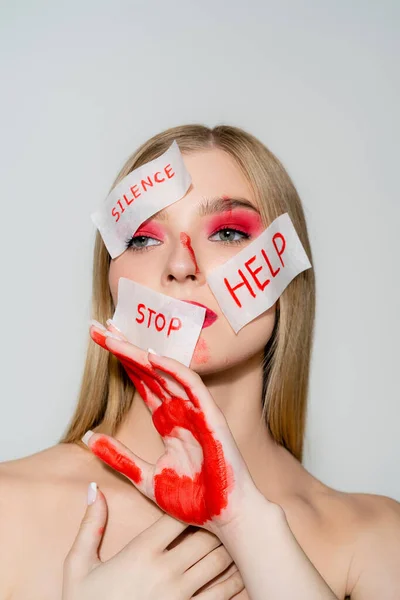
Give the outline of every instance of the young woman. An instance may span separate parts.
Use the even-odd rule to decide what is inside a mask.
[[[185,197],[154,215],[132,234],[125,252],[112,261],[98,233],[95,247],[93,282],[93,318],[102,325],[112,317],[117,299],[118,281],[122,276],[175,299],[201,303],[217,315],[211,326],[203,328],[189,369],[172,360],[143,351],[126,341],[113,324],[92,326],[80,397],[72,421],[60,443],[39,453],[0,465],[1,497],[0,524],[0,597],[8,600],[175,599],[276,598],[387,600],[400,598],[400,504],[387,497],[337,492],[316,479],[301,465],[315,301],[314,274],[311,268],[296,276],[273,306],[235,334],[206,283],[207,274],[252,242],[278,215],[288,212],[307,254],[312,261],[304,214],[295,188],[280,162],[257,139],[236,127],[220,126],[213,129],[192,125],[170,129],[149,140],[126,162],[114,185],[134,169],[161,155],[176,139],[193,182]],[[178,435],[170,429],[174,418],[183,428]],[[182,241],[182,233],[191,237],[192,253]],[[169,468],[170,480],[159,478],[163,468]],[[88,507],[84,509],[86,487],[90,481]]]

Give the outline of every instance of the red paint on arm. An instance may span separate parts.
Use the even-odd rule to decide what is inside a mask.
[[[184,232],[183,231],[180,235],[180,240],[183,246],[188,249],[195,266],[195,273],[197,274],[200,272],[199,269],[194,251],[191,245],[191,239],[189,235]]]

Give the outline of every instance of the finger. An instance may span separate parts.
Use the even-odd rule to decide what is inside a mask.
[[[216,584],[204,591],[196,595],[196,600],[229,600],[241,592],[245,587],[240,572],[237,570],[225,580]]]
[[[131,379],[144,402],[149,409],[152,415],[162,403],[151,391],[149,387],[137,376],[132,373],[129,376]]]
[[[137,556],[137,545],[139,542],[142,549],[146,544],[153,549],[161,553],[165,551],[169,544],[171,544],[183,531],[189,527],[188,523],[184,523],[167,514],[163,514],[158,520],[133,539],[121,552],[122,553]]]
[[[105,434],[95,433],[89,431],[83,436],[82,440],[97,457],[114,469],[124,475],[145,495],[154,501],[154,486],[153,482],[154,472],[154,465],[150,464],[139,457],[132,452],[123,444],[114,438]]]
[[[225,571],[233,562],[231,557],[223,545],[221,545],[212,551],[184,573],[183,578],[185,588],[191,595]]]
[[[129,377],[134,376],[139,377],[159,400],[159,405],[160,403],[167,400],[171,397],[166,392],[158,377],[157,373],[151,369],[144,368],[139,364],[134,362],[130,359],[125,358],[124,356],[112,353],[118,358],[125,369]]]
[[[121,330],[117,327],[112,319],[109,319],[106,321],[107,329],[113,333],[114,333],[125,340],[127,340],[126,336],[123,334]]]
[[[157,355],[150,353],[148,358],[153,367],[173,377],[183,388],[188,398],[196,408],[207,409],[215,411],[216,405],[212,397],[198,374],[193,371],[181,363],[171,358]],[[111,343],[115,343],[113,339]]]
[[[204,530],[198,530],[180,542],[177,546],[170,550],[172,562],[179,565],[179,572],[182,573],[197,563],[201,559],[214,549],[221,545],[221,541],[215,535],[208,531]]]
[[[66,576],[66,580],[74,579],[75,580],[85,577],[95,566],[101,562],[99,556],[99,546],[102,539],[107,518],[108,512],[105,497],[97,487],[96,483],[92,482],[89,487],[88,492],[88,502],[93,501],[87,508],[79,528],[78,533],[70,550],[64,562],[64,572]]]
[[[140,379],[145,380],[148,386],[159,399],[160,397],[160,402],[154,400],[148,406],[152,413],[159,406],[161,402],[167,399],[166,393],[162,386],[162,377],[155,372],[150,364],[146,364],[139,362],[139,355],[136,356],[136,360],[119,352],[115,351],[106,344],[106,339],[118,339],[118,341],[126,342],[127,347],[132,346],[136,354],[141,352],[143,357],[147,357],[147,353],[145,353],[125,339],[114,333],[109,331],[96,321],[91,321],[92,325],[90,330],[90,334],[94,342],[111,353],[118,358],[125,369],[132,382],[135,376],[139,376]],[[146,396],[142,396],[145,401]]]
[[[118,335],[109,331],[100,323],[94,320],[91,321],[90,334],[91,338],[100,346],[108,351],[107,345],[106,347],[105,340],[108,338],[118,339],[123,341],[123,338],[116,336]]]
[[[158,397],[163,401],[169,399],[170,395],[165,380],[153,367],[148,360],[148,354],[130,342],[126,342],[115,337],[108,336],[106,339],[102,340],[103,346],[119,359],[128,373],[136,371],[140,378],[145,378],[147,384]],[[98,343],[96,339],[94,340]]]

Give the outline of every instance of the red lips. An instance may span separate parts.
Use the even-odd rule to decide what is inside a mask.
[[[211,325],[215,322],[218,317],[218,315],[213,311],[206,306],[198,302],[193,301],[183,300],[185,302],[195,305],[199,306],[206,309],[206,313],[205,318],[203,325],[203,328],[209,327]]]

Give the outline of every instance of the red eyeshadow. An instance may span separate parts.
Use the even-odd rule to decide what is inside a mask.
[[[231,228],[236,229],[252,236],[257,236],[264,230],[264,226],[262,222],[261,217],[258,213],[245,209],[233,208],[231,211],[223,212],[213,217],[207,222],[206,229],[208,236],[223,228]]]
[[[161,240],[164,238],[164,233],[161,227],[153,221],[149,220],[140,225],[139,229],[131,236],[134,237],[144,235],[150,236],[151,237],[155,237]]]

